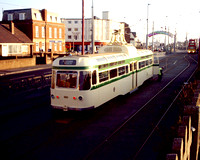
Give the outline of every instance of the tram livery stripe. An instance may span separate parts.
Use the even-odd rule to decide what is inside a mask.
[[[96,89],[104,86],[112,83],[127,77],[131,75],[142,71],[148,68],[153,67],[153,65],[149,65],[151,66],[147,66],[143,68],[129,73],[116,78],[108,80],[108,81],[101,83],[97,85],[91,87],[91,90],[95,90]]]

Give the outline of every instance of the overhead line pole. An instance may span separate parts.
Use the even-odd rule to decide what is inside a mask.
[[[84,46],[84,0],[82,0],[82,55],[84,55],[84,49],[85,51]]]
[[[92,42],[92,54],[94,54],[95,50],[94,49],[95,45],[94,38],[94,9],[93,0],[92,1],[92,38],[91,36]]]
[[[146,49],[148,49],[148,24],[149,18],[148,20],[149,16],[149,5],[151,4],[148,4],[147,7],[147,29],[146,42]]]

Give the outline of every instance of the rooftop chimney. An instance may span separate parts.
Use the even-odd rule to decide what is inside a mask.
[[[10,31],[13,35],[15,33],[14,30],[14,22],[11,21],[10,24]]]
[[[47,10],[46,9],[42,9],[41,11],[42,17],[44,21],[47,21]]]

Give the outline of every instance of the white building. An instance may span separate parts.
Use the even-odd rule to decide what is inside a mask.
[[[103,17],[107,19],[100,19],[96,17],[94,17],[94,39],[96,48],[98,49],[100,46],[105,45],[110,42],[114,30],[119,30],[120,28],[123,34],[124,32],[124,23],[118,22],[108,19],[109,17],[109,12],[103,12]],[[61,18],[61,22],[65,24],[65,39],[66,45],[68,49],[69,50],[74,48],[75,51],[80,51],[82,47],[82,19],[69,19]],[[85,35],[84,39],[85,43],[85,49],[86,51],[90,51],[91,47],[92,31],[92,18],[88,18],[90,19],[85,19]]]

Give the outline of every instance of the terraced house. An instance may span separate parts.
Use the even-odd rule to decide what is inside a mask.
[[[35,54],[43,52],[48,53],[52,52],[55,53],[64,53],[65,51],[65,25],[62,23],[60,21],[59,15],[55,13],[49,12],[45,9],[41,10],[30,8],[28,9],[6,10],[3,11],[3,17],[2,22],[5,23],[12,21],[18,29],[25,33],[32,41],[34,43],[33,48],[33,53]]]

